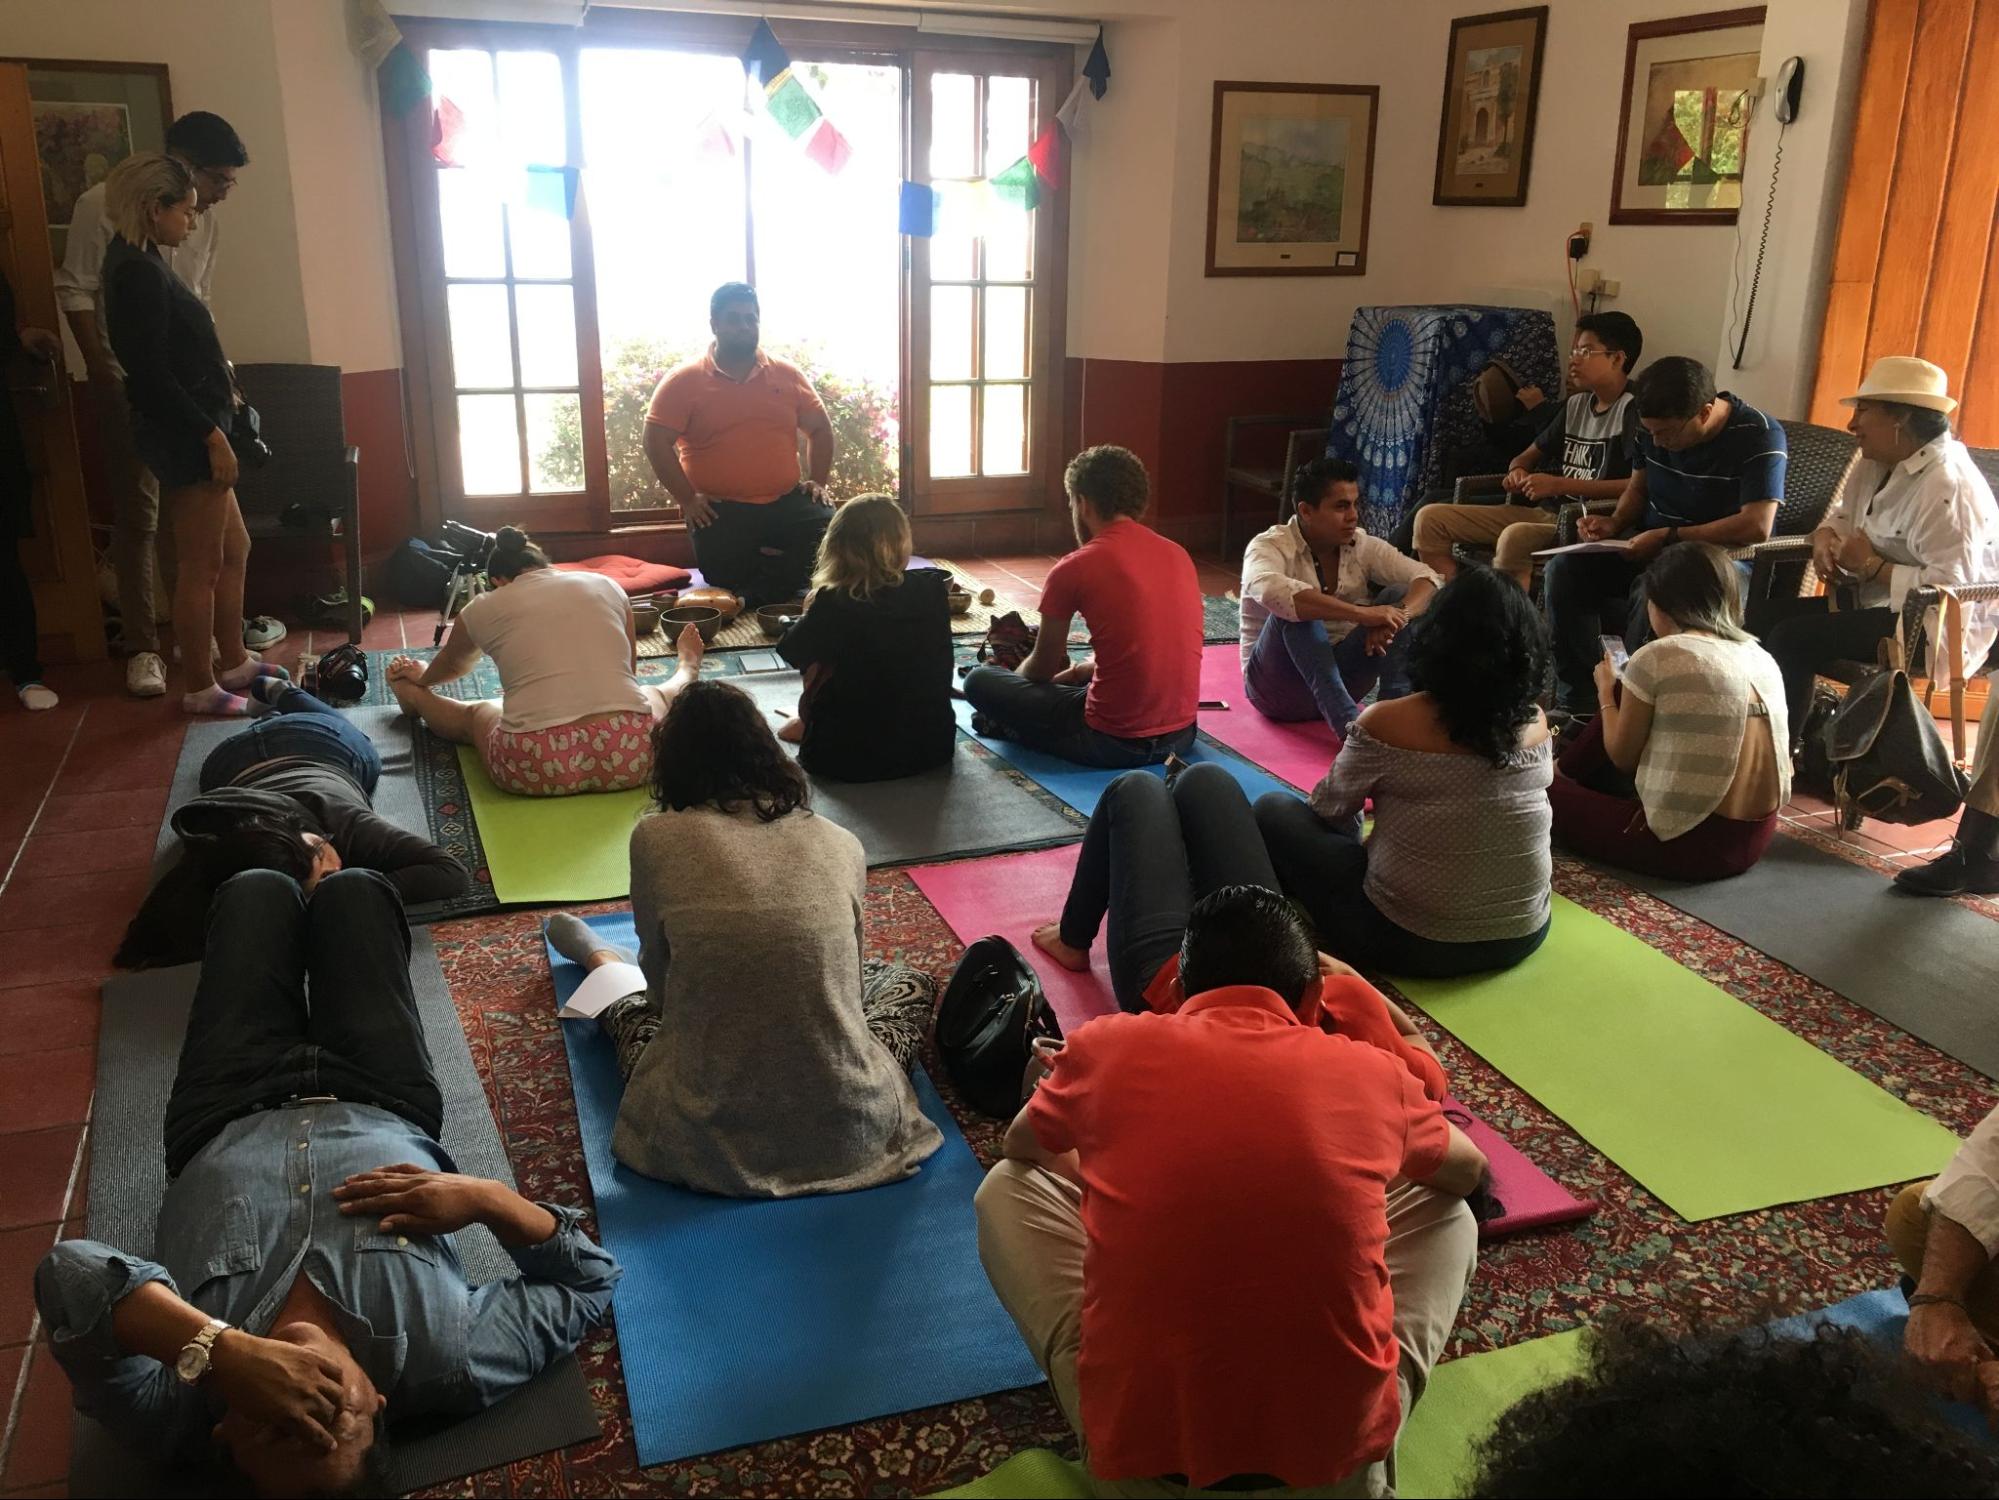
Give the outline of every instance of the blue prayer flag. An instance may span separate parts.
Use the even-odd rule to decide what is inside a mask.
[[[901,185],[899,216],[899,233],[914,237],[929,237],[934,236],[938,202],[936,190],[928,184],[906,181]]]

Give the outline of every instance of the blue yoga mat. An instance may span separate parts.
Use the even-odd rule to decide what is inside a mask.
[[[1797,1315],[1769,1324],[1772,1333],[1783,1338],[1810,1338],[1820,1325],[1827,1324],[1854,1329],[1891,1354],[1902,1349],[1908,1314],[1907,1300],[1899,1290],[1882,1289],[1864,1293],[1822,1310]],[[1934,1401],[1938,1414],[1952,1425],[1990,1446],[1996,1441],[1981,1412],[1974,1406],[1938,1398]]]
[[[913,1079],[924,1112],[944,1133],[944,1144],[912,1179],[863,1191],[783,1200],[726,1199],[679,1189],[641,1176],[614,1162],[610,1142],[623,1088],[612,1045],[593,1020],[562,1022],[601,1239],[625,1267],[614,1311],[638,1457],[643,1466],[1039,1383],[1043,1378],[982,1272],[971,1199],[984,1174],[947,1109],[920,1068]],[[589,918],[590,926],[613,947],[637,948],[629,913]],[[584,970],[550,952],[558,1007],[581,982]]]
[[[974,735],[978,742],[1057,798],[1086,815],[1092,812],[1103,792],[1124,771],[1094,769],[1006,740]],[[1195,746],[1183,759],[1190,763],[1214,763],[1222,766],[1240,783],[1251,802],[1270,790],[1299,796],[1298,788],[1278,779],[1204,735],[1197,735]],[[954,702],[960,728],[971,735],[972,707],[961,698]],[[1163,765],[1144,768],[1153,775],[1164,775]]]

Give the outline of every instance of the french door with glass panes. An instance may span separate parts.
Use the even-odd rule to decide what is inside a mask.
[[[918,515],[1037,509],[1055,497],[1061,465],[1058,358],[1064,306],[1061,248],[1066,238],[1066,188],[1047,193],[1031,212],[1000,202],[976,185],[1013,165],[1054,118],[1068,78],[1064,61],[983,51],[923,52],[913,56],[909,132],[912,178],[938,189],[936,234],[908,240],[908,355],[904,397],[908,435],[903,466],[912,507]]]

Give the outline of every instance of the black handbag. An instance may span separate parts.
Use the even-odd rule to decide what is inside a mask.
[[[935,1027],[937,1051],[952,1082],[967,1101],[984,1114],[1010,1120],[1022,1103],[1022,1079],[1036,1038],[1060,1039],[1062,1034],[1035,972],[1011,942],[995,934],[974,942],[961,959],[940,1000]]]
[[[1857,827],[1862,816],[1900,824],[1919,824],[1951,816],[1962,805],[1969,781],[1955,766],[1931,715],[1913,690],[1907,671],[1891,665],[1860,681],[1849,692],[1824,727],[1824,749],[1833,769],[1834,802],[1848,828]]]

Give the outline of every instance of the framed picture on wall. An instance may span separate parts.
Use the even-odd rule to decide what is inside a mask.
[[[1215,82],[1206,269],[1207,276],[1364,275],[1379,90],[1373,86],[1219,81]]]
[[[1447,206],[1523,206],[1526,200],[1548,14],[1545,6],[1454,19],[1450,35],[1432,203]]]
[[[1765,8],[1760,6],[1632,24],[1628,34],[1610,223],[1734,225],[1742,202],[1743,172],[1760,57]]]
[[[135,151],[162,151],[172,114],[167,65],[161,64],[7,58],[25,65],[53,258],[60,264],[77,198],[101,181],[111,168]]]

